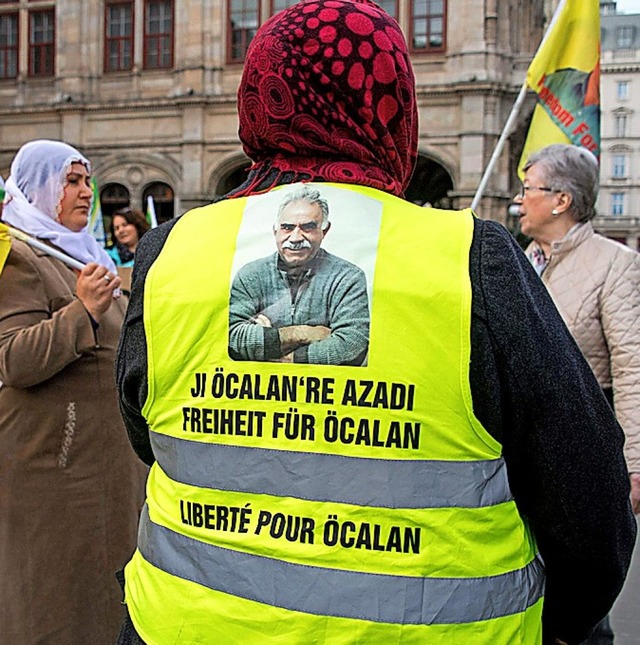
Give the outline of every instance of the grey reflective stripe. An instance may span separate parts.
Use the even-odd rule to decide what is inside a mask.
[[[523,569],[497,576],[482,578],[417,578],[355,572],[300,565],[217,547],[184,536],[151,522],[146,505],[141,514],[138,549],[146,560],[160,569],[173,575],[228,594],[266,604],[309,614],[360,619],[375,622],[399,624],[453,624],[480,621],[523,612],[542,598],[544,585],[543,565],[538,557]]]
[[[331,501],[363,506],[373,506],[389,508],[438,508],[447,507],[476,508],[495,505],[513,500],[509,486],[504,461],[500,459],[485,461],[444,461],[367,459],[333,455],[219,445],[185,440],[151,432],[151,440],[154,453],[164,472],[175,481],[202,488],[286,496],[313,501]]]

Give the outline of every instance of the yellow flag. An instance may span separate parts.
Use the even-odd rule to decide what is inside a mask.
[[[530,66],[527,75],[527,85],[537,93],[537,102],[520,162],[518,171],[522,178],[522,167],[532,153],[552,143],[572,144],[587,148],[600,158],[600,23],[599,0],[561,0],[549,30]]]
[[[0,274],[1,274],[5,264],[8,255],[11,248],[11,240],[8,227],[0,222]]]
[[[88,229],[91,234],[102,247],[106,247],[106,239],[98,187],[95,177],[92,177],[91,183],[93,194],[91,209],[89,216]]]

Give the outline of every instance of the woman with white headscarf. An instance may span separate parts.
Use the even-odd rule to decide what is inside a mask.
[[[48,254],[14,239],[0,278],[0,404],[0,631],[3,643],[113,644],[120,624],[119,589],[114,576],[134,550],[137,516],[143,497],[145,471],[129,446],[118,412],[113,375],[114,356],[125,309],[124,298],[117,298],[120,281],[110,258],[86,230],[92,199],[90,162],[74,148],[62,142],[39,140],[25,144],[15,156],[7,183],[3,221],[83,263],[84,269],[77,271]]]

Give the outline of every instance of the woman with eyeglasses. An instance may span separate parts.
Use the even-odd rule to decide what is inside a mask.
[[[519,205],[521,232],[533,239],[526,251],[527,256],[549,291],[564,320],[594,372],[626,435],[625,454],[630,472],[633,510],[637,515],[640,511],[640,254],[626,246],[595,233],[591,221],[595,217],[599,170],[596,158],[584,148],[556,143],[531,155],[524,167],[525,174],[522,188],[515,201]],[[600,625],[601,634],[611,633],[609,627]]]
[[[107,249],[116,266],[127,267],[132,267],[134,262],[134,256],[137,245],[141,237],[148,231],[150,227],[142,211],[127,207],[115,211],[112,218],[110,227],[111,239],[113,242],[113,246]]]

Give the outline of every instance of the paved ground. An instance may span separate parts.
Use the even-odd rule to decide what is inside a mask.
[[[640,541],[637,541],[631,568],[623,590],[614,607],[611,614],[613,628],[615,636],[615,645],[640,645]]]

